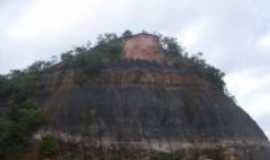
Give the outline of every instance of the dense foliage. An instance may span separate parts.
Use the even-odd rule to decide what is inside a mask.
[[[161,35],[159,35],[166,57],[175,63],[175,66],[179,69],[185,69],[189,71],[190,73],[194,73],[201,77],[202,78],[211,82],[219,90],[223,92],[224,92],[225,88],[225,84],[223,80],[223,78],[225,75],[223,72],[213,66],[210,65],[206,63],[206,62],[202,57],[203,53],[199,53],[195,55],[190,55],[186,52],[184,50],[177,42],[178,41],[174,38],[168,37],[164,37]]]
[[[1,117],[0,122],[0,157],[2,157],[3,158],[12,153],[12,155],[16,155],[24,150],[27,145],[31,142],[32,134],[38,130],[45,122],[42,115],[40,110],[39,109],[36,105],[29,101],[24,103],[19,106],[13,107],[11,111],[9,112],[7,116],[3,117]]]
[[[38,61],[33,64],[26,69],[21,71],[17,70],[11,71],[11,73],[5,76],[0,76],[0,106],[4,101],[9,107],[8,112],[4,114],[0,114],[0,156],[4,157],[9,154],[16,155],[24,150],[31,141],[32,136],[45,122],[40,109],[35,103],[32,99],[33,96],[38,89],[38,83],[41,77],[42,72],[48,68],[53,64],[51,63],[42,61]]]
[[[206,63],[204,59],[201,58],[202,53],[198,53],[198,55],[188,56],[187,54],[182,56],[179,58],[175,58],[177,68],[185,68],[196,74],[201,77],[201,78],[211,82],[211,84],[215,86],[217,90],[224,92],[225,90],[225,83],[223,80],[224,75],[225,77],[225,73],[214,67]]]
[[[46,136],[41,139],[40,146],[40,151],[42,155],[46,156],[50,156],[56,153],[59,145],[58,142],[58,141],[54,136],[48,135]]]
[[[83,71],[89,73],[94,73],[98,71],[104,65],[120,59],[121,55],[121,49],[119,36],[118,38],[116,34],[105,34],[98,37],[98,41],[96,46],[92,47],[89,45],[87,46],[77,47],[73,50],[67,52],[61,55],[61,59],[64,64],[69,68],[82,70]]]

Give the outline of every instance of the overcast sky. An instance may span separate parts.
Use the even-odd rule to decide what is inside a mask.
[[[270,108],[269,104],[270,94],[270,12],[269,8],[270,4],[270,0],[0,0],[0,73],[5,74],[11,69],[21,69],[30,64],[36,60],[47,60],[54,55],[59,55],[60,53],[70,49],[74,46],[86,44],[87,40],[94,41],[99,34],[107,32],[114,32],[119,34],[128,29],[137,32],[144,30],[152,32],[159,32],[165,35],[176,37],[186,50],[192,53],[203,52],[207,62],[217,67],[226,72],[225,80],[230,91],[236,97],[237,103],[253,117],[270,137]]]

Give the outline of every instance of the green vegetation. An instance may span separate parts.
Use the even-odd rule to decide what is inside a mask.
[[[61,59],[64,64],[69,68],[76,69],[80,70],[86,73],[95,73],[99,71],[105,64],[107,64],[111,63],[120,59],[122,50],[121,52],[120,40],[117,36],[116,34],[106,34],[98,36],[98,41],[96,46],[92,47],[89,45],[80,47],[76,47],[75,49],[62,54]]]
[[[111,156],[111,158],[109,159],[114,160],[121,160],[121,158],[120,154],[116,152],[117,153],[112,153]]]
[[[62,69],[67,70],[75,70],[80,71],[89,75],[97,73],[100,69],[106,65],[120,60],[121,56],[121,38],[129,37],[133,35],[131,31],[127,30],[119,37],[113,33],[109,33],[102,35],[98,36],[96,45],[92,46],[90,42],[85,46],[76,47],[73,49],[63,53],[61,56],[61,60],[59,64],[62,64]],[[175,66],[180,70],[185,69],[185,70],[195,74],[204,79],[211,82],[217,89],[224,92],[225,85],[223,78],[225,74],[218,69],[206,63],[204,59],[202,59],[202,53],[198,53],[197,55],[190,55],[178,44],[176,39],[171,37],[166,37],[157,34],[160,38],[163,49],[165,57],[170,60],[174,62]],[[34,94],[35,90],[36,92],[37,83],[42,73],[55,64],[55,61],[38,61],[26,69],[22,71],[16,70],[12,71],[9,75],[5,76],[0,76],[0,95],[5,95],[12,94],[9,92],[16,93],[13,97],[20,101]]]
[[[124,32],[123,31],[122,37],[124,38],[129,37],[133,35],[132,32],[133,31],[127,30]]]
[[[78,69],[83,71],[87,73],[97,73],[103,65],[118,61],[121,57],[121,38],[129,37],[132,36],[132,31],[127,30],[119,37],[115,34],[111,33],[98,36],[98,41],[96,46],[92,47],[88,44],[87,47],[78,47],[73,50],[69,51],[61,55],[62,62],[68,66],[73,69]],[[166,37],[159,35],[161,43],[164,51],[165,57],[174,62],[176,67],[180,69],[186,69],[186,70],[196,74],[203,79],[211,82],[220,91],[224,92],[225,84],[223,80],[225,74],[218,69],[206,63],[204,59],[202,59],[202,52],[191,56],[178,44],[176,39],[171,37]]]
[[[161,152],[157,153],[153,155],[152,154],[151,160],[177,160],[178,158],[173,154],[175,153],[164,153]]]
[[[42,61],[38,61],[33,64],[26,69],[21,71],[19,70],[14,70],[9,74],[4,76],[0,76],[0,104],[4,100],[7,104],[9,108],[7,113],[0,115],[0,157],[4,157],[9,154],[16,155],[22,152],[27,146],[31,141],[33,135],[45,122],[40,109],[35,103],[32,99],[33,95],[38,91],[38,83],[41,77],[42,72],[54,64]]]
[[[6,75],[0,75],[0,106],[2,102],[8,102],[9,110],[7,114],[0,114],[0,156],[3,156],[7,153],[11,153],[18,152],[24,149],[26,145],[30,143],[32,135],[44,124],[40,109],[35,103],[34,98],[40,89],[41,85],[42,76],[52,68],[57,66],[61,66],[60,70],[75,70],[86,75],[92,75],[97,73],[106,65],[121,60],[121,38],[132,36],[132,32],[127,29],[119,38],[116,34],[110,33],[98,36],[96,45],[92,46],[89,44],[85,46],[77,47],[62,54],[60,62],[56,64],[55,60],[47,61],[37,61],[27,68],[23,70],[14,70]],[[191,56],[185,52],[181,46],[177,43],[176,39],[169,37],[164,37],[159,35],[163,48],[165,57],[173,62],[179,70],[185,69],[187,72],[196,74],[203,79],[211,82],[220,91],[224,92],[225,84],[223,80],[224,75],[225,74],[218,69],[208,64],[201,58],[202,54]],[[57,145],[51,137],[46,137],[42,141],[43,150],[45,154],[51,154]],[[161,155],[162,159],[166,159],[166,155]],[[84,114],[81,118],[85,119]]]
[[[183,48],[178,44],[176,39],[171,37],[164,37],[161,35],[159,35],[161,42],[162,45],[166,55],[171,58],[182,58]]]
[[[225,73],[216,68],[215,67],[208,64],[206,62],[202,57],[203,53],[199,53],[191,56],[186,52],[184,50],[177,42],[175,38],[168,37],[164,37],[160,35],[159,36],[161,40],[165,55],[168,59],[174,62],[177,68],[181,69],[185,69],[191,73],[195,73],[196,74],[201,78],[211,82],[217,89],[223,92],[225,92],[225,83],[223,80],[224,75],[225,77]]]
[[[8,81],[6,76],[0,75],[0,97],[7,97],[5,96],[10,95],[10,91],[11,93],[10,89],[10,85],[9,81]]]
[[[37,61],[30,66],[26,69],[22,70],[12,70],[8,75],[4,76],[0,76],[0,95],[4,97],[10,97],[12,101],[15,105],[20,104],[24,102],[33,96],[38,89],[38,82],[40,81],[42,73],[46,70],[53,65],[53,63],[49,61],[48,62],[42,61]]]
[[[24,150],[31,141],[33,135],[45,122],[39,107],[35,104],[33,99],[40,88],[40,83],[43,73],[47,72],[50,68],[56,65],[55,60],[49,61],[37,61],[27,68],[23,70],[14,70],[6,75],[0,75],[0,104],[5,101],[9,107],[8,112],[0,115],[0,159],[5,159],[6,155],[11,155],[18,154],[24,151]],[[92,47],[89,45],[86,47],[78,47],[61,55],[61,63],[64,64],[64,70],[71,69],[83,71],[84,73],[91,74],[98,72],[100,68],[104,65],[120,59],[121,54],[120,39],[114,34],[107,34],[99,36],[98,41],[96,46]],[[52,137],[45,137],[42,141],[42,153],[47,154],[53,153],[57,145]]]
[[[50,156],[56,153],[58,149],[58,147],[59,145],[57,140],[54,136],[48,135],[44,137],[43,137],[40,143],[40,153],[44,156]]]
[[[211,82],[216,88],[217,89],[223,92],[225,91],[225,83],[223,80],[224,75],[225,77],[225,73],[220,71],[220,70],[206,63],[201,57],[202,54],[200,52],[198,55],[192,56],[191,57],[185,56],[181,59],[183,60],[179,60],[178,67],[187,67],[193,72],[197,74],[201,78]]]
[[[19,106],[13,107],[11,111],[9,112],[7,116],[3,117],[1,117],[0,122],[0,157],[4,157],[9,154],[11,153],[14,154],[12,155],[21,153],[30,142],[33,134],[35,132],[43,125],[45,121],[44,120],[40,110],[38,109],[36,105],[29,101],[28,101]]]

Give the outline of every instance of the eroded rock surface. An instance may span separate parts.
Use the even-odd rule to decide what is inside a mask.
[[[161,152],[180,155],[186,159],[214,159],[219,160],[215,156],[223,160],[267,160],[269,156],[269,143],[265,135],[255,122],[239,107],[238,107],[230,97],[219,91],[208,82],[199,78],[195,75],[184,71],[177,71],[172,68],[151,62],[145,69],[140,68],[140,62],[134,62],[125,64],[123,61],[103,69],[103,71],[94,77],[83,78],[85,81],[76,82],[81,75],[75,71],[64,73],[63,79],[59,82],[59,79],[53,78],[55,74],[48,74],[46,78],[52,79],[50,81],[44,80],[46,88],[50,88],[50,90],[41,90],[40,102],[49,118],[49,123],[48,127],[41,130],[36,136],[39,137],[48,134],[52,134],[58,137],[66,143],[82,144],[91,148],[96,148],[101,146],[109,150],[139,150]],[[59,83],[58,87],[52,87],[55,83]],[[189,157],[189,153],[194,155]]]

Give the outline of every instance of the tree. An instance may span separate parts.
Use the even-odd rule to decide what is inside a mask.
[[[98,43],[97,41],[97,47],[103,44],[105,44],[117,39],[118,38],[116,34],[112,33],[106,33],[102,35],[97,36],[99,37],[97,39]]]
[[[171,56],[181,56],[182,54],[182,49],[178,44],[175,38],[168,37],[164,37],[161,41],[164,49],[166,53],[167,54]]]
[[[8,82],[7,76],[0,75],[0,97],[8,97],[12,91],[10,85],[9,80]]]
[[[59,145],[57,139],[54,137],[50,135],[46,135],[48,136],[43,137],[40,144],[40,148],[41,148],[40,150],[42,155],[47,156],[49,156],[55,154],[57,150]]]
[[[129,30],[125,30],[127,31],[123,32],[122,37],[124,38],[129,37],[133,35],[131,31]]]
[[[0,157],[5,157],[6,155],[13,154],[17,154],[23,151],[25,147],[29,144],[33,134],[34,133],[45,123],[45,121],[42,115],[40,110],[33,102],[29,101],[28,101],[19,106],[13,106],[12,110],[6,116],[1,118],[0,121]]]
[[[53,65],[51,62],[47,61],[37,61],[35,62],[26,69],[25,72],[33,74],[38,74],[44,71]]]
[[[73,51],[71,50],[66,52],[62,54],[61,55],[61,61],[69,65],[71,64],[73,59],[73,54],[72,56]]]
[[[76,53],[73,57],[73,59],[71,67],[84,71],[90,74],[93,73],[97,73],[102,67],[103,66],[114,61],[116,61],[120,59],[121,55],[121,48],[120,41],[117,36],[117,35],[112,33],[108,33],[103,35],[99,35],[99,36],[97,40],[97,45],[93,47],[76,47],[74,51]]]

